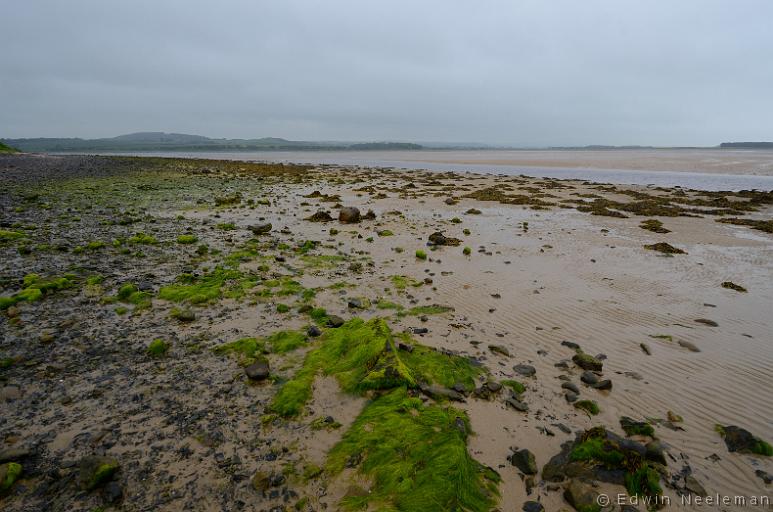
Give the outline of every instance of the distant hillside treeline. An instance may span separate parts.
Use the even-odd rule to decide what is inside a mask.
[[[424,149],[420,144],[392,142],[348,143],[303,141],[294,141],[278,138],[242,139],[216,139],[195,135],[155,132],[141,132],[109,138],[93,139],[69,138],[39,138],[5,139],[5,142],[23,151],[30,152],[67,151],[72,152],[85,151],[246,151],[279,150],[386,150]]]
[[[725,142],[720,144],[720,148],[733,148],[756,149],[773,149],[773,142]]]
[[[15,148],[5,144],[1,141],[0,142],[0,154],[7,154],[16,153],[19,151]]]

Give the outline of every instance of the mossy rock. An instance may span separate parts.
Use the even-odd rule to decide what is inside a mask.
[[[4,493],[10,490],[11,487],[16,481],[22,473],[22,466],[19,464],[14,462],[11,462],[0,465],[0,493]]]
[[[112,478],[115,473],[119,470],[120,466],[117,460],[113,458],[100,456],[89,456],[82,459],[79,464],[78,481],[80,487],[84,490],[90,491],[104,484]]]
[[[581,351],[574,355],[572,360],[576,365],[585,370],[599,372],[603,371],[603,363],[598,359],[592,356]]]

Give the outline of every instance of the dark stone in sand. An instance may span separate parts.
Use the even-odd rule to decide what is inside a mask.
[[[439,246],[457,246],[461,244],[461,240],[444,236],[442,232],[433,232],[429,237],[429,244]]]
[[[590,511],[599,510],[598,499],[598,494],[591,485],[587,484],[576,479],[572,479],[564,492],[564,497],[568,503],[578,511]]]
[[[578,400],[579,396],[578,393],[569,390],[565,390],[565,398],[568,403],[573,403]]]
[[[255,236],[260,235],[268,233],[272,230],[272,223],[262,223],[260,224],[248,226],[248,228]]]
[[[570,382],[563,382],[561,385],[562,388],[570,391],[574,393],[579,394],[579,389],[574,383]]]
[[[413,330],[412,330],[414,334],[426,334],[429,332],[428,328],[413,328]]]
[[[603,368],[603,364],[601,361],[594,357],[584,353],[579,353],[573,356],[572,360],[576,365],[585,370],[589,370],[594,371],[601,372]]]
[[[344,324],[345,322],[341,317],[334,315],[330,315],[329,317],[328,315],[328,320],[327,325],[330,327],[337,328]]]
[[[603,379],[605,380],[601,380],[596,383],[591,385],[592,388],[600,390],[611,390],[612,388],[612,384],[611,380],[607,379]]]
[[[518,468],[522,472],[527,475],[533,475],[537,474],[537,467],[535,458],[532,452],[527,449],[521,449],[513,452],[508,458],[512,465]]]
[[[522,507],[522,512],[544,512],[545,510],[542,504],[536,501],[525,501]]]
[[[103,485],[112,478],[119,468],[119,464],[116,459],[104,456],[89,456],[82,458],[78,465],[78,482],[81,489],[88,491],[92,490]]]
[[[754,453],[754,448],[758,446],[761,440],[748,431],[740,427],[734,426],[724,426],[722,429],[722,435],[729,452]]]
[[[398,349],[401,350],[411,353],[412,353],[414,349],[413,345],[406,343],[402,342],[398,342]]]
[[[267,360],[262,359],[245,367],[245,375],[252,380],[260,381],[264,380],[269,377],[270,373],[269,364]]]
[[[509,350],[505,347],[501,345],[497,345],[493,344],[488,347],[491,352],[502,355],[503,356],[510,357],[510,355]]]
[[[317,337],[321,335],[322,333],[321,329],[318,327],[313,325],[308,328],[307,332],[308,336],[313,337]]]
[[[659,463],[663,465],[667,465],[667,461],[665,455],[665,450],[661,442],[656,440],[650,442],[645,446],[646,450],[645,457],[648,460]]]
[[[581,376],[581,381],[585,383],[586,384],[591,385],[595,384],[599,382],[598,376],[594,373],[590,371],[584,371]]]
[[[420,385],[420,390],[426,395],[434,399],[446,399],[454,401],[463,402],[465,401],[464,395],[454,390],[433,385]]]
[[[703,324],[709,326],[714,327],[718,327],[718,323],[714,321],[709,319],[699,318],[700,319],[695,319],[695,322]]]
[[[339,210],[339,221],[342,223],[355,223],[360,222],[361,218],[359,209],[355,207],[344,207]]]
[[[106,503],[113,504],[118,502],[122,499],[123,495],[123,490],[121,486],[118,482],[112,481],[106,484],[102,492],[104,498]]]
[[[580,350],[580,345],[576,343],[569,341],[565,340],[561,342],[561,346],[565,346],[571,349],[578,350]]]
[[[691,475],[687,475],[685,478],[685,489],[696,495],[701,496],[707,496],[707,492],[703,486],[699,483],[695,477]]]
[[[520,375],[528,377],[536,375],[536,370],[533,366],[524,364],[518,364],[513,367],[513,370]]]
[[[376,215],[374,211],[373,213],[373,210],[369,209],[366,214],[361,218],[364,220],[374,220],[376,219]]]
[[[505,401],[507,405],[521,412],[528,412],[528,405],[514,397],[508,397]]]

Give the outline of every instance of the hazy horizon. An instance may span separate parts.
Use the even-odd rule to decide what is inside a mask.
[[[78,0],[65,3],[51,0],[7,6],[0,21],[1,64],[0,95],[4,103],[0,138],[53,137],[105,138],[144,130],[203,135],[212,138],[278,138],[315,141],[380,141],[477,143],[513,147],[583,146],[588,145],[713,146],[725,141],[763,141],[773,139],[773,67],[768,65],[773,44],[769,21],[773,16],[773,3],[764,0],[655,2],[572,1],[468,4],[459,2],[391,3],[331,2],[320,4],[294,1],[264,4],[225,1],[209,7],[179,1],[120,4]]]

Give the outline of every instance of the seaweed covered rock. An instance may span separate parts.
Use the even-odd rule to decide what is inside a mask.
[[[536,475],[538,470],[535,458],[532,452],[527,449],[521,449],[519,450],[515,450],[508,456],[508,460],[523,473],[527,475]]]
[[[597,512],[601,510],[598,500],[599,495],[590,484],[585,483],[576,479],[572,479],[564,490],[564,497],[567,502],[578,511],[583,512]]]
[[[248,226],[248,230],[252,232],[256,236],[265,234],[269,233],[272,229],[272,223],[261,223],[254,225]]]
[[[766,456],[773,456],[773,447],[767,442],[757,437],[750,432],[740,427],[734,426],[725,426],[717,425],[715,428],[724,440],[729,452],[749,453]]]
[[[334,220],[328,212],[323,210],[320,210],[305,219],[305,220],[313,222],[329,222]]]
[[[7,492],[16,481],[22,472],[22,467],[20,464],[13,462],[2,464],[0,464],[0,494]]]
[[[564,443],[560,452],[549,460],[542,468],[542,477],[544,481],[559,482],[569,479],[575,479],[581,481],[591,481],[595,480],[618,485],[624,485],[631,496],[658,496],[662,494],[660,483],[660,465],[647,459],[647,448],[640,443],[621,437],[599,426],[588,430],[577,436],[575,440]]]
[[[603,363],[598,359],[590,355],[583,352],[579,352],[573,356],[572,360],[576,365],[584,370],[599,372],[603,371]]]
[[[111,479],[118,470],[120,466],[117,460],[113,458],[101,456],[88,456],[81,459],[78,469],[78,482],[80,487],[84,490],[89,491],[101,486]]]
[[[429,236],[428,241],[429,245],[442,246],[458,246],[461,244],[461,240],[454,238],[447,237],[441,232],[434,232]]]

